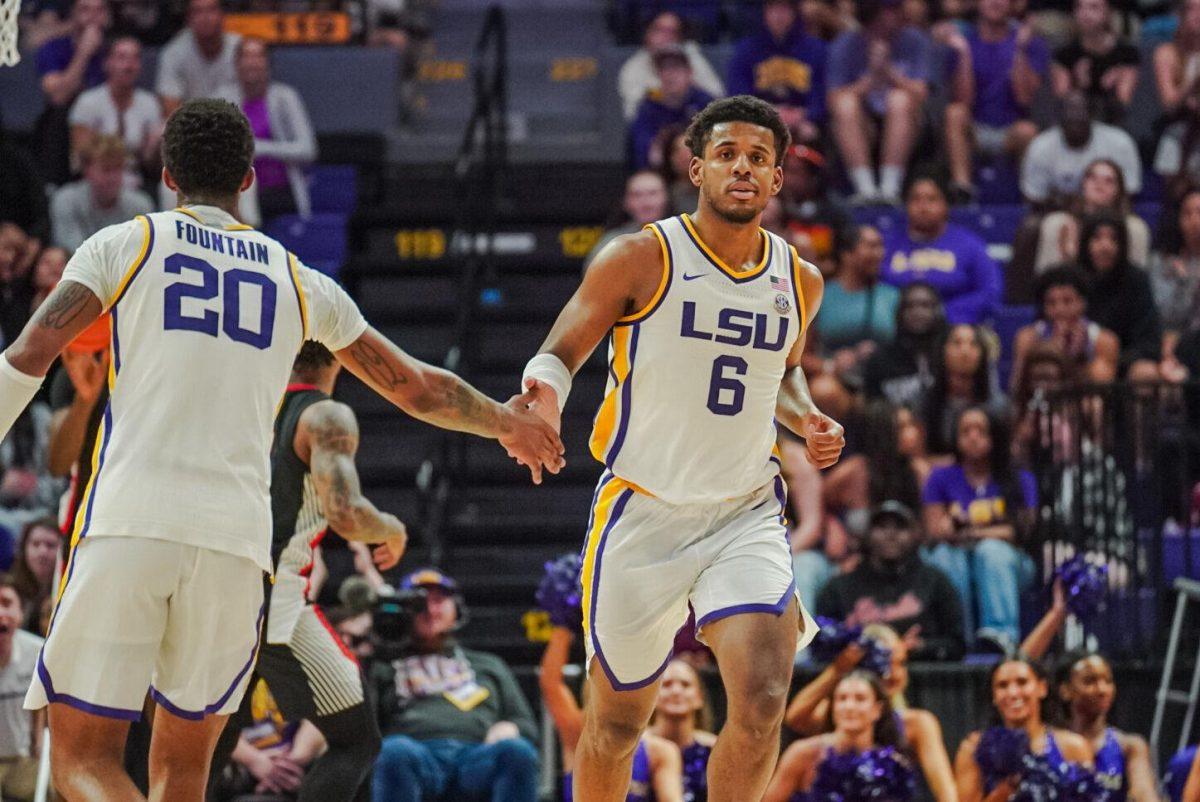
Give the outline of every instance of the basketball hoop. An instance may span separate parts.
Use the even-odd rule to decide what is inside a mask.
[[[20,0],[0,0],[0,66],[13,66],[19,62],[20,56],[18,45],[18,15],[20,7]]]

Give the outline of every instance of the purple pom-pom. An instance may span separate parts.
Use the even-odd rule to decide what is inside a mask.
[[[1088,619],[1097,611],[1104,598],[1107,588],[1108,566],[1087,562],[1082,555],[1077,555],[1059,567],[1056,573],[1062,582],[1068,608],[1079,619]]]
[[[1024,758],[1029,752],[1030,746],[1028,734],[1023,730],[997,726],[983,732],[975,749],[974,757],[985,779],[996,782],[1008,777],[1021,774],[1024,767]]]
[[[1011,802],[1109,802],[1112,793],[1106,789],[1094,772],[1080,765],[1064,762],[1053,764],[1043,756],[1029,756],[1025,758],[1025,768]]]
[[[863,637],[859,642],[866,652],[859,664],[860,668],[874,673],[883,678],[887,678],[890,674],[892,658],[891,650],[872,639]]]
[[[1107,802],[1111,797],[1111,792],[1101,781],[1097,773],[1077,764],[1067,763],[1064,767],[1062,782],[1062,792],[1059,798],[1062,802]]]
[[[915,780],[911,764],[892,747],[868,749],[861,753],[828,753],[821,765],[807,798],[813,802],[908,802],[915,792]]]
[[[582,631],[582,588],[580,582],[582,563],[581,555],[572,553],[565,555],[545,563],[545,574],[540,582],[535,596],[538,606],[547,612],[552,624],[569,628],[577,632]]]
[[[851,644],[859,641],[862,635],[862,628],[857,626],[849,627],[838,621],[818,615],[816,619],[819,628],[809,648],[813,658],[819,662],[831,662],[847,647]]]

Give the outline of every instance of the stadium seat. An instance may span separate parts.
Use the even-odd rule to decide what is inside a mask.
[[[347,251],[347,218],[345,214],[331,213],[318,213],[306,219],[296,215],[283,215],[270,221],[264,228],[265,232],[283,244],[305,263],[330,275],[336,276],[345,260]]]
[[[326,165],[318,164],[310,167],[309,174],[310,193],[312,198],[312,207],[314,212],[333,212],[349,215],[355,211],[358,201],[357,170],[351,165]]]
[[[976,164],[975,182],[979,192],[979,203],[984,204],[1019,204],[1022,200],[1020,189],[1020,174],[1018,165],[1005,156],[988,159],[980,156]]]

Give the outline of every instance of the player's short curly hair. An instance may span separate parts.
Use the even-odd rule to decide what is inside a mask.
[[[227,197],[236,195],[246,174],[250,170],[254,155],[254,137],[246,117],[236,105],[227,101],[214,99],[198,99],[185,102],[168,120],[164,131],[162,149],[164,163],[184,196],[203,197]]]
[[[310,374],[332,365],[336,357],[321,343],[311,340],[305,340],[294,362],[293,369],[299,373]]]
[[[713,101],[694,117],[685,134],[685,142],[695,157],[702,157],[714,127],[720,123],[733,122],[742,122],[760,126],[770,130],[774,138],[776,166],[781,164],[791,141],[790,131],[774,107],[761,99],[748,95],[738,95]]]

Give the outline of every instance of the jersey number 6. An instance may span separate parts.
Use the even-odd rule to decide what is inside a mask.
[[[275,283],[264,275],[240,269],[228,270],[222,276],[217,269],[205,260],[183,254],[173,254],[165,259],[165,271],[170,274],[182,275],[185,270],[199,273],[203,283],[195,284],[182,281],[166,286],[164,302],[164,329],[169,330],[189,330],[217,338],[219,328],[231,339],[261,350],[270,347],[273,336],[277,291]],[[243,298],[243,288],[248,284],[260,289],[260,298],[257,330],[242,327],[243,301],[252,301],[254,293],[248,293]],[[197,302],[209,302],[219,296],[223,299],[220,312],[201,303],[190,304],[191,313],[184,313],[184,299],[193,299]]]
[[[726,373],[731,373],[736,376],[745,376],[748,370],[748,364],[744,358],[729,355],[717,356],[713,363],[707,407],[714,415],[733,416],[741,412],[744,405],[745,385]]]

